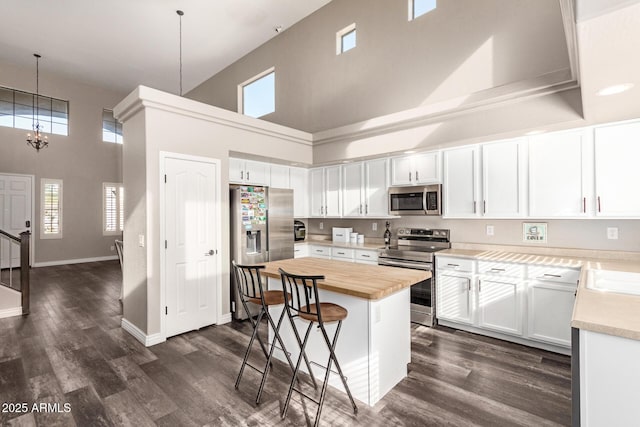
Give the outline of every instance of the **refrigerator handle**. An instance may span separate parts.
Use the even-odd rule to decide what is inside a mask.
[[[269,261],[269,249],[270,251],[269,244],[270,237],[269,222],[269,209],[265,209],[266,223],[266,249],[267,261]]]

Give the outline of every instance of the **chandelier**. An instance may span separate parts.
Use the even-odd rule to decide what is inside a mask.
[[[32,105],[33,125],[33,135],[30,133],[27,134],[27,144],[36,149],[37,152],[48,146],[48,137],[42,133],[43,127],[39,122],[39,60],[42,56],[38,54],[34,54],[36,61],[36,94],[35,101]]]

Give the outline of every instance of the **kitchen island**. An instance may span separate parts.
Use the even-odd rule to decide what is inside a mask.
[[[342,326],[336,348],[336,354],[354,398],[368,405],[372,406],[407,375],[407,365],[411,359],[410,314],[410,286],[431,277],[431,272],[361,264],[316,258],[299,258],[276,261],[267,263],[263,275],[269,278],[269,289],[282,289],[279,267],[291,274],[306,275],[323,275],[326,279],[318,283],[320,301],[338,304],[347,309],[349,313]],[[312,366],[314,376],[323,379],[329,354],[319,329],[313,328],[306,351]],[[286,315],[281,330],[283,340],[294,361],[298,358],[299,348]],[[330,384],[337,389],[344,390],[337,374],[332,370]],[[270,307],[270,312],[276,321],[285,306]],[[295,325],[302,335],[308,323],[298,319]],[[335,333],[336,323],[324,324],[330,337]],[[286,361],[284,354],[277,349],[274,357]],[[303,362],[301,369],[307,373],[306,367]],[[273,337],[271,329],[269,335],[270,342]]]

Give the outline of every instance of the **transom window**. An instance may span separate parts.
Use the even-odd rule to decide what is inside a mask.
[[[427,13],[432,11],[432,10],[436,9],[437,5],[437,0],[409,0],[409,20],[412,20]]]
[[[103,142],[109,142],[114,143],[121,144],[123,143],[122,132],[122,124],[114,118],[113,110],[103,109],[102,122],[102,134]]]
[[[62,180],[50,179],[41,179],[41,228],[40,235],[41,239],[51,239],[62,238]]]
[[[336,33],[336,54],[340,54],[352,49],[356,47],[356,27],[355,22],[341,30]]]
[[[121,183],[103,183],[103,235],[117,235],[121,234],[124,228],[124,189]]]
[[[240,113],[249,116],[257,118],[275,112],[275,70],[273,67],[265,71],[239,85],[238,90],[238,105]]]
[[[44,133],[49,133],[68,136],[68,101],[61,100],[40,95],[36,98],[36,94],[3,87],[0,87],[0,126],[10,127],[28,130],[33,130],[34,121],[39,122]]]

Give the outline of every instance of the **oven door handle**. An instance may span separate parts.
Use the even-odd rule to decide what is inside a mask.
[[[433,266],[432,263],[413,263],[405,261],[400,261],[382,258],[383,259],[379,259],[378,265],[387,266],[413,269],[429,271],[433,270]]]

